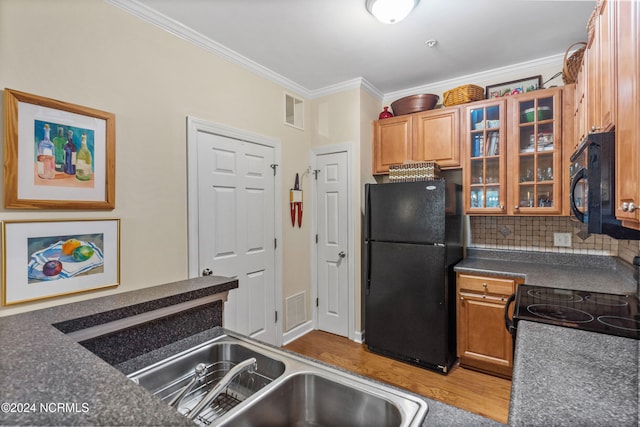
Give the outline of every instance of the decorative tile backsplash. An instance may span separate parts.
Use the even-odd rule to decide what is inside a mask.
[[[601,255],[617,256],[630,263],[634,256],[640,255],[640,241],[631,241],[617,240],[605,235],[596,235],[587,233],[584,225],[572,221],[566,217],[517,217],[511,216],[505,217],[471,216],[469,220],[469,247],[492,249],[503,249],[548,252]],[[560,247],[554,246],[554,233],[572,233],[572,247]]]

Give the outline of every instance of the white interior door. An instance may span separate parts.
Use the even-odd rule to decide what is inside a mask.
[[[238,276],[239,288],[231,291],[224,308],[224,327],[269,343],[277,345],[276,317],[275,218],[275,182],[273,165],[275,161],[274,147],[202,130],[195,132],[197,155],[198,186],[197,195],[198,249],[198,268],[200,272],[210,268],[214,275]]]
[[[349,263],[350,251],[349,242],[348,199],[348,181],[347,177],[348,165],[348,156],[346,151],[316,155],[317,176],[316,181],[317,240],[317,295],[318,329],[347,337],[349,333],[349,316],[350,312],[349,293]]]

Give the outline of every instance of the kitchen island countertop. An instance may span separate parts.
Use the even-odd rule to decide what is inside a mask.
[[[85,348],[53,325],[78,318],[80,322],[91,321],[95,318],[108,321],[124,316],[138,314],[139,310],[153,310],[169,303],[176,303],[221,293],[237,287],[237,280],[221,277],[209,276],[172,283],[4,317],[0,318],[0,425],[56,425],[60,426],[83,425],[141,426],[146,425],[194,425],[190,421],[131,381],[119,371]]]
[[[638,375],[640,341],[597,333],[534,322],[520,321],[518,325],[509,418],[509,424],[516,426],[598,426],[637,427],[639,422]]]
[[[0,318],[0,403],[4,403],[0,417],[0,425],[51,425],[174,426],[195,424],[124,376],[143,366],[201,343],[225,332],[221,327],[215,327],[175,342],[114,366],[105,362],[56,328],[52,324],[80,318],[90,321],[94,315],[116,310],[182,294],[186,291],[207,294],[228,290],[237,286],[238,281],[210,276],[148,288]],[[430,407],[423,426],[467,425],[472,426],[501,426],[497,422],[431,399],[424,398]]]

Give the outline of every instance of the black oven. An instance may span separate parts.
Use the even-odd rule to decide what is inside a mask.
[[[589,134],[570,158],[570,218],[587,225],[587,231],[592,234],[605,234],[617,239],[634,240],[640,240],[640,231],[622,227],[621,222],[615,219],[615,132],[594,133]]]
[[[640,302],[637,295],[622,295],[556,288],[535,286],[524,284],[517,287],[517,292],[510,297],[505,308],[505,321],[507,329],[515,338],[518,320],[524,320],[556,325],[640,340]],[[513,317],[509,318],[510,306],[513,302]]]

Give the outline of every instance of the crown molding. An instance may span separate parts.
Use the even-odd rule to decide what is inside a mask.
[[[174,20],[135,0],[103,0],[106,2],[128,13],[163,29],[168,32],[181,38],[228,61],[236,64],[283,87],[288,90],[308,98],[312,98],[312,92],[298,84],[273,71],[210,39],[177,21]]]
[[[387,93],[383,93],[365,79],[361,77],[315,90],[310,90],[277,73],[210,39],[188,27],[160,13],[136,0],[103,0],[106,2],[132,15],[159,27],[172,34],[182,39],[216,55],[230,62],[238,65],[262,77],[279,85],[285,89],[308,99],[314,99],[353,89],[363,89],[373,97],[385,103],[406,96],[418,93],[439,93],[443,87],[451,88],[466,84],[470,81],[493,81],[501,79],[503,75],[515,72],[537,72],[541,67],[554,66],[563,61],[564,53],[468,75]]]
[[[314,99],[342,92],[353,89],[363,89],[373,97],[381,101],[385,95],[363,77],[359,77],[351,80],[328,86],[317,90],[311,91],[311,95],[310,98]]]

